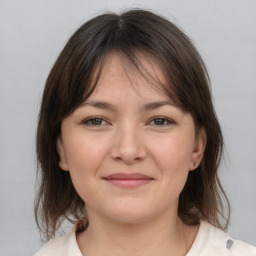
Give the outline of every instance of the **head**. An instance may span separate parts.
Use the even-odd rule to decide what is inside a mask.
[[[187,36],[176,26],[162,17],[147,11],[139,10],[131,10],[121,14],[107,13],[96,17],[82,25],[73,35],[67,43],[57,59],[47,79],[43,96],[37,132],[37,153],[41,176],[41,183],[36,202],[36,214],[38,223],[41,215],[44,226],[43,228],[51,237],[63,219],[86,220],[85,204],[76,191],[72,182],[69,172],[62,170],[60,165],[61,157],[57,148],[57,143],[61,135],[61,128],[64,120],[83,104],[97,89],[100,79],[112,56],[117,56],[133,87],[134,74],[138,74],[142,77],[154,88],[160,91],[181,110],[191,115],[195,129],[195,135],[200,136],[203,132],[205,139],[204,151],[199,165],[189,172],[186,182],[179,196],[178,215],[185,223],[191,225],[199,223],[201,218],[221,228],[220,219],[222,212],[222,203],[221,196],[225,194],[221,186],[217,172],[222,154],[223,141],[220,127],[213,108],[209,84],[209,79],[206,68],[199,54]],[[151,70],[152,66],[157,68],[161,74],[160,76]]]

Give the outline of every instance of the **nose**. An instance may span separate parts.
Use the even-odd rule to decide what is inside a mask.
[[[127,126],[117,128],[113,139],[113,144],[111,155],[115,160],[119,160],[122,161],[127,164],[132,164],[139,161],[143,160],[146,156],[146,150],[142,132],[141,133],[140,129],[130,125],[125,125]]]

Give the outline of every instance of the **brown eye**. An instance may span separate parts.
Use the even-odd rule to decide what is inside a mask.
[[[166,118],[158,117],[160,118],[156,118],[152,119],[150,123],[148,124],[154,125],[161,126],[173,124],[174,122]]]
[[[97,117],[93,118],[91,118],[84,121],[83,123],[87,125],[94,126],[98,126],[107,124],[107,123],[104,119]]]

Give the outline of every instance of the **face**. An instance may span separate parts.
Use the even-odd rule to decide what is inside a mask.
[[[85,201],[88,216],[98,216],[102,218],[108,218],[114,221],[128,223],[136,223],[145,221],[168,214],[177,214],[178,199],[186,181],[188,173],[195,168],[195,163],[199,163],[202,157],[205,143],[205,134],[203,130],[199,130],[196,135],[192,116],[176,106],[158,89],[149,84],[145,79],[138,74],[132,77],[128,77],[117,55],[112,55],[108,60],[98,84],[92,95],[78,108],[62,122],[61,134],[57,142],[57,147],[60,157],[60,166],[63,171],[69,171],[75,188],[80,196]],[[163,75],[155,64],[149,68],[162,80]]]

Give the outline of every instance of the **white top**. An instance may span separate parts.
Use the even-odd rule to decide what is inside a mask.
[[[241,241],[232,239],[228,234],[221,230],[207,223],[208,222],[201,221],[198,233],[192,246],[190,250],[186,256],[256,256],[256,247],[252,246]],[[51,240],[42,247],[34,256],[83,256],[78,246],[76,239],[76,226],[74,226],[70,232],[62,236],[55,238]]]

